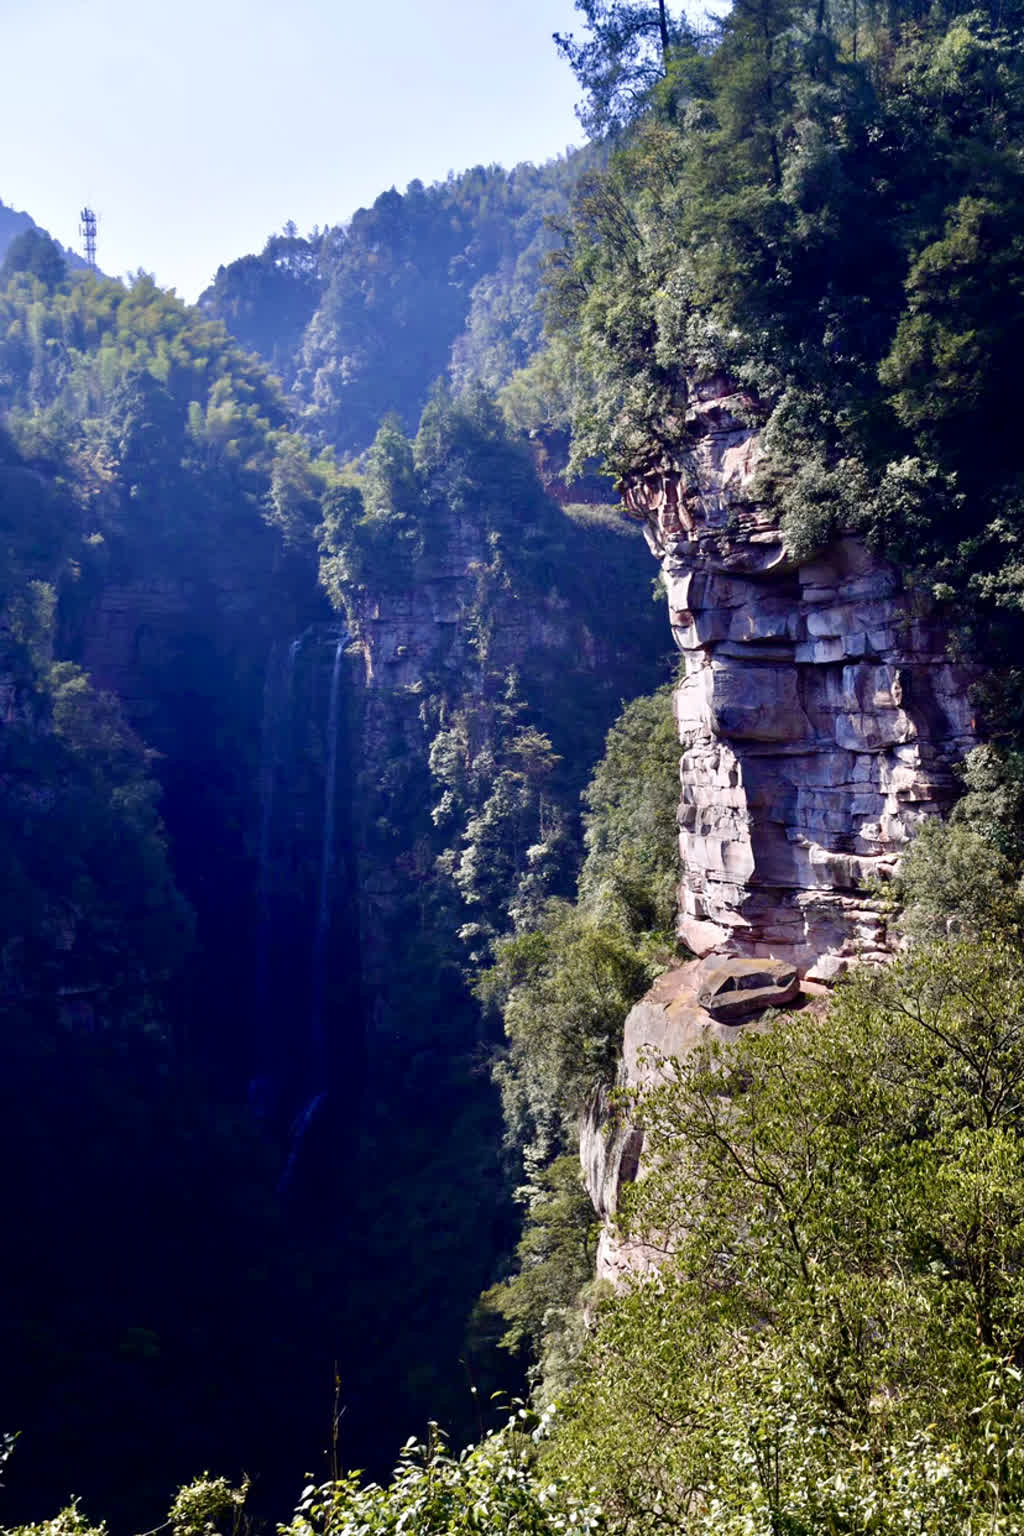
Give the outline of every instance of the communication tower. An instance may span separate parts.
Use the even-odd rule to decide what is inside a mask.
[[[81,209],[79,233],[84,242],[86,260],[89,267],[95,270],[96,266],[96,241],[97,219],[95,213],[90,207],[86,206]]]

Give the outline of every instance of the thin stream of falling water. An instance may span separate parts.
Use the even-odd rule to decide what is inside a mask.
[[[292,721],[292,698],[297,654],[311,631],[310,627],[291,641],[282,661],[279,642],[275,640],[270,651],[264,695],[264,711],[261,771],[261,827],[259,853],[261,910],[265,928],[269,930],[271,918],[273,813],[277,781],[283,758],[286,739],[290,736]]]
[[[335,651],[330,690],[327,724],[327,767],[326,771],[320,882],[314,941],[311,1025],[311,1051],[314,1083],[320,1086],[326,1084],[327,1068],[326,1033],[324,1026],[324,1010],[326,949],[330,920],[330,888],[334,863],[335,811],[338,747],[338,723],[343,652],[348,640],[347,633],[338,640]]]
[[[298,652],[310,632],[310,628],[291,641],[285,651],[277,638],[271,645],[265,679],[260,771],[259,904],[260,941],[257,955],[256,1034],[252,1077],[249,1083],[250,1106],[262,1119],[268,1112],[273,1089],[274,990],[270,965],[274,944],[274,820],[280,770],[291,742],[294,674]]]
[[[275,639],[272,643],[268,659],[264,691],[264,705],[260,783],[261,818],[259,853],[260,899],[262,924],[265,930],[269,929],[270,844],[273,809],[273,800],[278,756],[280,643]],[[265,957],[267,945],[265,941],[262,949]]]
[[[327,1096],[328,1072],[328,1051],[324,1018],[326,954],[331,912],[331,879],[334,863],[335,819],[341,679],[343,655],[349,637],[346,632],[338,639],[335,650],[329,697],[326,733],[327,755],[324,795],[324,809],[319,892],[314,935],[312,989],[310,1028],[310,1075],[314,1090],[313,1096],[293,1122],[291,1148],[277,1187],[280,1194],[286,1192],[292,1181],[303,1140]]]

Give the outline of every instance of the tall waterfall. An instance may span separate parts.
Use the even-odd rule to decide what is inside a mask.
[[[331,880],[335,858],[335,804],[336,800],[340,690],[343,653],[349,638],[346,632],[338,639],[335,650],[329,697],[326,734],[327,756],[324,792],[324,806],[319,893],[314,932],[311,1025],[311,1056],[314,1082],[325,1086],[327,1077],[327,1047],[323,1016],[325,988],[326,952],[331,912]]]
[[[311,978],[312,1037],[305,1042],[305,1060],[300,1067],[281,1035],[282,1020],[287,1010],[282,984],[291,963],[290,950],[300,913],[295,878],[294,858],[297,823],[301,826],[301,808],[296,806],[297,753],[304,709],[299,698],[299,663],[304,651],[319,651],[320,626],[311,624],[289,641],[275,640],[271,646],[265,678],[260,770],[259,889],[259,941],[254,973],[253,1075],[249,1085],[250,1104],[260,1117],[268,1115],[304,1079],[304,1090],[321,1096],[325,1087],[326,1044],[322,1023],[323,972],[326,964],[325,881],[321,871],[318,888],[319,898],[312,912],[313,941],[321,956],[315,967],[322,974]],[[335,655],[326,743],[328,780],[336,780],[336,743],[338,707],[338,663]],[[334,813],[334,791],[329,783],[325,790],[324,841],[333,848],[334,828],[325,823]],[[339,632],[333,626],[328,638],[334,643]]]
[[[281,770],[289,751],[293,721],[293,686],[296,658],[305,635],[293,639],[286,647],[276,638],[271,645],[265,676],[259,790],[260,794],[259,877],[259,941],[255,972],[257,985],[254,1001],[253,1073],[249,1085],[250,1104],[261,1117],[267,1114],[273,1094],[275,1008],[272,961],[275,939],[275,802],[278,796]]]
[[[328,1094],[330,1060],[325,1013],[336,855],[336,801],[338,797],[338,733],[341,722],[341,689],[347,631],[311,625],[286,645],[276,641],[270,649],[264,693],[263,754],[259,768],[259,918],[261,925],[258,964],[259,994],[255,1009],[264,1032],[258,1047],[258,1073],[250,1085],[250,1099],[258,1114],[265,1114],[275,1095],[303,1095],[289,1131],[289,1150],[277,1189],[284,1194],[292,1183],[304,1141]],[[282,1038],[282,965],[287,967],[296,920],[309,913],[309,885],[303,900],[287,863],[302,824],[302,800],[295,801],[295,781],[310,760],[302,749],[302,733],[310,726],[302,701],[318,697],[323,642],[333,644],[333,660],[324,729],[324,790],[318,876],[312,913],[312,970],[310,974],[309,1038],[305,1041]],[[299,656],[308,648],[313,655],[299,674]]]
[[[272,643],[268,659],[265,679],[261,750],[260,785],[261,820],[259,850],[259,867],[261,918],[265,929],[269,923],[270,844],[276,771],[279,706],[280,643],[275,639]],[[264,934],[264,953],[266,947]]]
[[[269,930],[272,920],[270,911],[273,886],[273,844],[274,806],[278,778],[290,741],[292,725],[294,675],[297,655],[310,630],[293,639],[285,652],[277,639],[273,642],[268,660],[265,686],[260,787],[261,819],[259,858],[261,913],[265,929]],[[268,931],[264,936],[264,951],[270,936]]]

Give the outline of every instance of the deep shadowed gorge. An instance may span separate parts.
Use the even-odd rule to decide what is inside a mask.
[[[168,1490],[202,1462],[257,1470],[256,1505],[285,1509],[301,1471],[327,1447],[337,1372],[341,1452],[350,1464],[385,1465],[409,1427],[433,1414],[476,1428],[470,1383],[516,1382],[481,1340],[465,1366],[467,1319],[516,1235],[499,1111],[485,1062],[492,1040],[466,982],[492,936],[572,881],[579,855],[578,794],[621,699],[657,676],[660,644],[642,542],[599,509],[574,521],[544,492],[528,447],[513,439],[487,396],[434,393],[415,440],[385,425],[360,467],[342,470],[307,448],[275,383],[213,323],[151,286],[14,269],[3,298],[4,732],[4,1142],[17,1247],[4,1271],[5,1414],[22,1432],[8,1498],[29,1507],[56,1433],[69,1446],[59,1480],[124,1523],[158,1519]]]

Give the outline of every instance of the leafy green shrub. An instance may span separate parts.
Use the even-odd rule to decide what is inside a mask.
[[[698,1536],[792,1533],[1006,1533],[1024,1531],[1024,1378],[1019,1350],[1024,1317],[1024,1122],[1019,1087],[1024,1075],[1024,958],[1016,944],[973,940],[921,948],[880,973],[863,972],[841,987],[832,1002],[778,1016],[767,1033],[742,1032],[729,1048],[714,1046],[677,1063],[669,1080],[643,1097],[647,1174],[630,1191],[626,1228],[664,1254],[657,1278],[638,1279],[602,1306],[541,1467],[557,1467],[577,1489],[595,1487],[613,1528],[634,1532],[681,1528]]]
[[[635,939],[611,921],[603,921],[565,903],[551,903],[537,929],[498,943],[494,965],[482,977],[477,991],[485,1002],[501,1006],[509,1049],[496,1068],[511,1136],[527,1149],[527,1166],[539,1166],[564,1145],[572,1145],[577,1117],[597,1084],[613,1079],[627,1011],[649,985],[658,968],[656,955],[639,949]]]
[[[672,709],[670,685],[627,704],[607,735],[604,754],[584,792],[586,857],[579,881],[579,898],[584,907],[605,914],[615,914],[626,930],[636,935],[661,935],[669,945],[674,922],[678,876],[677,822],[679,741]]]
[[[92,1524],[80,1509],[76,1501],[66,1507],[51,1519],[35,1523],[1,1528],[3,1536],[106,1536],[107,1528],[105,1523]]]
[[[989,744],[971,750],[960,769],[966,790],[946,822],[926,822],[903,857],[893,895],[903,904],[902,927],[914,939],[938,938],[953,932],[1023,931],[1024,908],[1024,756]]]
[[[182,1487],[175,1496],[167,1519],[175,1536],[235,1536],[241,1525],[249,1486],[247,1480],[234,1489],[224,1477],[213,1477],[207,1472],[200,1477]]]
[[[501,1345],[512,1352],[533,1344],[538,1350],[538,1390],[540,1401],[549,1402],[572,1381],[572,1364],[580,1350],[585,1324],[576,1299],[593,1283],[598,1231],[594,1210],[584,1184],[577,1154],[560,1155],[537,1175],[529,1206],[529,1218],[516,1249],[514,1274],[483,1293],[479,1305],[483,1312],[497,1313],[506,1325]]]
[[[292,1523],[281,1528],[282,1536],[395,1536],[412,1531],[418,1536],[561,1536],[569,1532],[598,1533],[604,1528],[600,1510],[590,1499],[568,1496],[558,1475],[538,1481],[534,1474],[535,1446],[547,1427],[522,1408],[506,1426],[455,1456],[449,1449],[443,1433],[433,1426],[428,1442],[407,1441],[389,1485],[363,1484],[356,1473],[305,1491]]]

